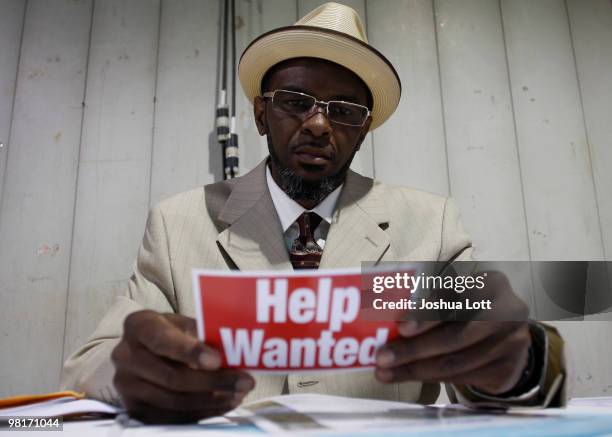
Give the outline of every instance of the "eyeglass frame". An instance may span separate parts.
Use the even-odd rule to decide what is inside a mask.
[[[350,102],[338,100],[331,100],[327,101],[319,100],[314,96],[304,93],[290,90],[278,89],[279,90],[270,91],[263,93],[261,97],[273,100],[275,93],[279,91],[287,92],[297,94],[311,98],[315,101],[314,105],[307,111],[302,114],[296,113],[292,113],[281,110],[278,111],[280,112],[293,115],[306,115],[312,112],[317,105],[321,105],[325,106],[325,114],[329,121],[340,125],[352,127],[363,127],[371,115],[370,109],[366,106]],[[359,125],[356,125],[344,123],[333,120],[329,117],[329,109],[328,107],[330,103],[344,103],[362,108],[364,108],[367,112],[363,122]]]

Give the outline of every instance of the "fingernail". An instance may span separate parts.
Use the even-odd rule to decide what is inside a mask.
[[[382,349],[377,355],[377,364],[380,366],[386,367],[392,365],[395,359],[395,355],[391,350],[387,349]]]
[[[384,382],[389,382],[393,380],[393,373],[391,370],[385,369],[377,369],[376,371],[376,375],[378,379]]]
[[[199,362],[202,368],[209,370],[215,370],[219,368],[221,364],[221,359],[219,355],[214,353],[208,352],[202,352],[199,356]]]
[[[238,392],[247,392],[251,390],[254,386],[253,382],[250,378],[242,377],[236,382],[235,386],[235,390]]]

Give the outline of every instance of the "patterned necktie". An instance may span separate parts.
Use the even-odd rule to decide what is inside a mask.
[[[291,249],[289,252],[290,260],[295,269],[318,269],[323,251],[314,239],[314,231],[323,219],[314,212],[304,212],[297,220],[299,228],[299,236],[293,241]]]

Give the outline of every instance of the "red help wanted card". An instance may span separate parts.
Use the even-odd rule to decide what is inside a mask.
[[[375,353],[378,348],[398,335],[396,322],[364,320],[360,315],[363,310],[361,302],[362,279],[359,269],[338,271],[328,270],[277,273],[267,272],[225,272],[194,269],[193,276],[199,339],[221,351],[223,358],[223,367],[247,369],[256,371],[279,372],[334,369],[353,369],[373,367],[375,363]]]

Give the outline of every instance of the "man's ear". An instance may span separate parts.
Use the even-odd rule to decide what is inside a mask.
[[[369,116],[364,124],[361,129],[360,135],[356,151],[359,151],[362,143],[369,131],[369,127],[370,127],[372,121],[372,117],[370,116]]]
[[[266,109],[266,104],[265,99],[260,96],[255,96],[254,101],[254,115],[255,121],[258,131],[260,135],[264,135],[268,133],[266,114],[265,107]]]

